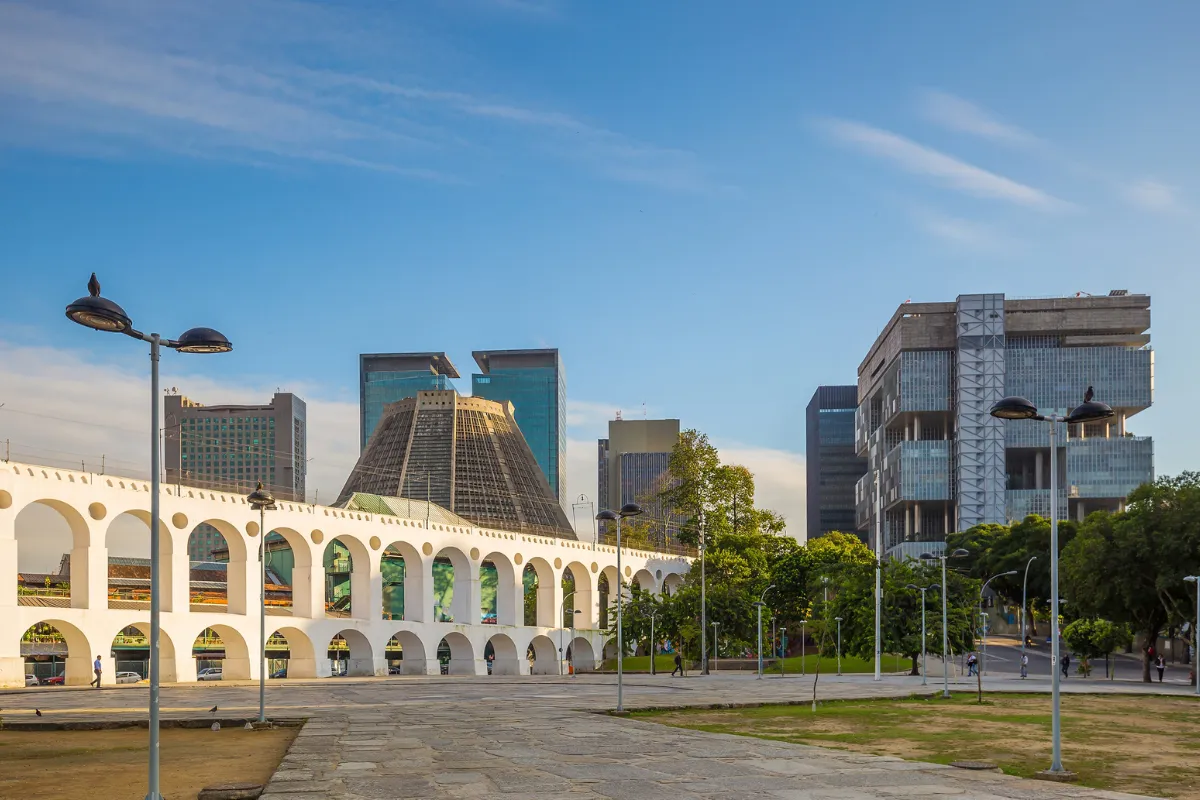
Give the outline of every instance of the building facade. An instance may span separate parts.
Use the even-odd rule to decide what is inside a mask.
[[[598,508],[617,510],[627,503],[639,503],[645,508],[645,517],[669,529],[676,523],[654,497],[665,487],[671,452],[679,439],[681,422],[677,419],[649,420],[628,420],[616,419],[608,422],[608,438],[598,440]]]
[[[807,530],[807,538],[814,539],[832,531],[851,533],[857,532],[855,489],[857,482],[866,472],[867,460],[857,454],[855,447],[855,413],[857,406],[857,386],[818,386],[806,410]]]
[[[559,503],[566,499],[566,401],[565,375],[559,352],[555,349],[476,351],[472,354],[482,373],[472,375],[472,396],[513,404],[516,422]]]
[[[514,418],[513,404],[461,396],[453,390],[420,392],[415,396],[386,406],[383,417],[338,498],[337,505],[349,504],[356,493],[430,501],[476,524],[519,532],[574,539],[575,534]]]
[[[164,401],[165,479],[168,483],[249,493],[260,480],[279,499],[303,501],[306,495],[306,404],[292,393],[276,393],[267,405],[203,405],[181,395],[167,395]]]
[[[360,354],[360,452],[364,450],[381,417],[387,404],[415,397],[418,391],[446,390],[454,388],[449,380],[461,377],[444,352],[415,353]]]
[[[1018,521],[1030,514],[1050,515],[1048,422],[1003,422],[990,416],[990,407],[1004,395],[1024,395],[1044,413],[1065,414],[1081,402],[1088,386],[1117,412],[1111,422],[1058,427],[1059,517],[1081,519],[1091,511],[1120,508],[1130,491],[1153,478],[1153,441],[1130,432],[1127,421],[1153,403],[1153,358],[1150,342],[1150,297],[1117,290],[1109,295],[1010,301],[1001,294],[960,295],[954,303],[906,303],[897,310],[860,365],[854,448],[869,464],[855,491],[857,525],[869,543],[894,552],[906,542],[944,542],[946,532],[964,530],[979,523]]]

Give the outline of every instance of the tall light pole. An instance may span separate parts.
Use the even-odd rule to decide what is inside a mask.
[[[983,611],[983,597],[987,587],[991,582],[997,578],[1010,576],[1019,574],[1014,570],[994,575],[986,580],[981,587],[978,602],[978,608],[982,629],[982,643],[981,656],[977,673],[978,699],[981,704],[982,700],[982,677],[986,655],[986,648],[987,626],[986,620],[987,616]]]
[[[1084,402],[1065,416],[1054,414],[1044,415],[1039,412],[1035,404],[1023,397],[1012,396],[1003,398],[990,409],[991,416],[1006,420],[1029,420],[1049,422],[1051,542],[1050,548],[1051,576],[1052,671],[1052,763],[1047,773],[1058,776],[1070,773],[1062,766],[1061,751],[1060,673],[1058,667],[1060,645],[1058,627],[1059,593],[1058,568],[1059,553],[1058,542],[1058,482],[1056,432],[1056,423],[1083,424],[1109,419],[1114,415],[1113,409],[1105,403],[1093,400],[1093,389],[1089,386],[1084,396]]]
[[[801,669],[801,676],[804,677],[806,668],[805,664],[806,658],[806,624],[807,620],[803,619],[801,622],[801,640],[802,646]]]
[[[656,609],[651,609],[650,614],[651,627],[650,634],[650,671],[652,676],[656,674],[656,668],[655,664],[656,652],[655,627]]]
[[[1195,691],[1197,695],[1200,695],[1200,665],[1197,664],[1198,657],[1200,657],[1200,576],[1187,576],[1182,579],[1186,582],[1195,583],[1197,590],[1197,617],[1195,627],[1193,631],[1192,671],[1195,678],[1196,687]]]
[[[715,621],[711,624],[713,628],[713,671],[719,671],[719,657],[718,634],[719,622]]]
[[[1028,611],[1027,600],[1027,585],[1029,568],[1031,564],[1037,557],[1032,555],[1028,560],[1024,572],[1022,598],[1021,629],[1021,654],[1022,678],[1026,678],[1024,665],[1025,661],[1026,641],[1026,619]]]
[[[762,609],[765,605],[764,599],[767,592],[774,588],[774,583],[765,589],[760,596],[759,600],[754,602],[757,612],[758,643],[757,654],[757,679],[761,680],[763,675],[763,654],[762,650],[763,646],[762,629]]]
[[[875,474],[876,504],[875,535],[876,540],[875,555],[875,593],[874,597],[875,605],[874,645],[874,681],[881,681],[881,575],[882,523],[882,498],[880,470],[876,469]]]
[[[940,555],[935,555],[931,553],[924,553],[919,557],[924,560],[940,559],[942,572],[942,634],[943,676],[944,680],[943,699],[950,699],[950,694],[948,677],[950,667],[948,656],[949,649],[948,644],[948,596],[947,571],[946,563],[948,558],[964,557],[969,555],[968,551],[962,548],[958,548],[949,553],[944,552]]]
[[[922,686],[927,685],[926,652],[926,592],[929,590],[940,589],[939,584],[935,584],[925,587],[920,587],[913,584],[909,584],[905,587],[910,590],[919,590],[921,593],[921,637],[922,677]]]
[[[698,518],[699,550],[701,570],[701,667],[701,674],[709,675],[709,670],[707,654],[706,584],[705,567],[705,540],[706,536],[705,529],[705,517],[702,509]]]
[[[161,800],[160,779],[159,713],[160,709],[160,628],[161,598],[160,509],[161,475],[159,441],[160,414],[159,371],[160,349],[164,347],[186,353],[220,353],[232,351],[232,344],[224,335],[210,328],[192,328],[183,333],[178,340],[164,339],[157,333],[146,334],[134,329],[131,319],[118,304],[100,296],[100,284],[93,272],[88,284],[89,295],[75,301],[66,307],[66,316],[74,322],[97,331],[121,333],[150,344],[151,378],[151,529],[150,546],[151,554],[150,665],[148,790],[145,800]]]
[[[841,627],[842,617],[836,617],[837,627],[837,675],[841,676]]]
[[[781,645],[778,653],[780,661],[779,661],[781,669],[781,678],[785,676],[786,664],[787,636],[787,631],[786,627],[781,627],[780,630]]]
[[[623,580],[621,562],[621,534],[623,518],[635,516],[642,514],[643,510],[641,506],[635,503],[627,503],[617,512],[605,509],[597,515],[596,520],[613,521],[614,519],[617,523],[617,636],[618,653],[617,655],[618,691],[616,713],[623,714],[623,620],[622,616],[623,600],[622,584]]]
[[[560,629],[559,662],[559,673],[561,678],[563,671],[563,662],[565,654],[562,638],[563,632],[563,626],[562,621],[565,614],[565,602],[574,595],[576,591],[572,591],[565,594],[560,605],[559,625]],[[574,639],[573,633],[574,617],[574,610],[571,618],[572,634],[572,644]]]
[[[266,540],[265,514],[266,510],[277,510],[273,496],[263,488],[261,480],[255,490],[246,498],[249,505],[260,513],[260,533],[259,552],[261,584],[260,599],[260,661],[259,722],[265,724],[265,680],[267,672],[265,621],[265,594],[267,581],[266,564]]]

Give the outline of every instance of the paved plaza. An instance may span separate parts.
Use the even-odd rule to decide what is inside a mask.
[[[950,796],[988,799],[1117,798],[1125,795],[927,764],[743,737],[691,731],[599,713],[612,707],[617,689],[614,675],[572,677],[333,679],[272,684],[267,692],[271,715],[310,717],[263,796],[267,800],[512,797],[551,798],[723,799],[727,798],[836,799]],[[811,700],[812,679],[727,674],[707,677],[628,676],[624,698],[629,708]],[[39,708],[45,720],[144,718],[147,691],[142,687],[18,690],[0,695],[0,712],[6,720],[27,719]],[[164,717],[195,717],[217,704],[221,717],[253,715],[258,710],[256,684],[213,684],[163,687]],[[891,677],[877,684],[867,676],[822,677],[817,690],[823,699],[902,695],[921,690],[919,679]],[[1080,680],[1067,691],[1186,693],[1186,688]],[[1046,681],[991,680],[995,690],[1045,690]]]

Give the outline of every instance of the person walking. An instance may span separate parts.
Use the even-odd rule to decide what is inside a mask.
[[[99,689],[101,685],[102,665],[101,660],[101,656],[97,654],[93,666],[95,676],[93,681],[88,685],[92,685]]]
[[[967,661],[968,669],[968,677],[974,676],[977,674],[978,664],[978,660],[975,653],[971,653],[968,657]]]
[[[1161,653],[1156,658],[1155,664],[1158,674],[1159,682],[1162,683],[1166,666],[1165,660]]]
[[[1022,653],[1021,658],[1020,675],[1022,679],[1027,678],[1027,671],[1029,662],[1028,653]]]
[[[674,660],[674,668],[671,674],[673,678],[677,671],[682,678],[683,675],[683,669],[681,655],[676,653]]]
[[[1069,669],[1071,660],[1069,654],[1064,653],[1061,662],[1061,669],[1064,680],[1069,676]]]

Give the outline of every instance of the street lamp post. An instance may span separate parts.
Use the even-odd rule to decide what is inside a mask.
[[[762,627],[762,609],[765,605],[764,599],[767,592],[774,588],[774,583],[764,590],[759,600],[754,602],[757,612],[757,633],[758,637],[757,660],[757,679],[761,680],[763,675],[763,654],[762,650],[763,646]]]
[[[1057,423],[1082,424],[1109,419],[1114,415],[1113,409],[1105,403],[1094,401],[1092,387],[1088,386],[1083,403],[1065,416],[1055,414],[1043,415],[1032,402],[1025,398],[1016,396],[1004,397],[991,408],[990,415],[1005,420],[1029,420],[1049,422],[1051,541],[1050,545],[1052,652],[1051,662],[1052,682],[1052,764],[1047,772],[1055,777],[1070,773],[1062,766],[1061,751],[1060,675],[1058,667],[1060,644],[1058,632],[1059,587],[1058,583],[1058,488],[1056,430]]]
[[[1026,641],[1026,619],[1028,611],[1027,600],[1027,589],[1028,573],[1030,565],[1038,557],[1032,556],[1028,559],[1024,572],[1022,598],[1021,621],[1021,676],[1023,680],[1026,676],[1026,671],[1024,665],[1025,661]]]
[[[940,559],[942,571],[942,633],[943,677],[944,681],[943,698],[949,700],[950,694],[948,677],[950,666],[948,659],[949,650],[948,643],[948,608],[947,559],[968,556],[969,552],[961,547],[949,553],[944,552],[940,555],[935,555],[931,553],[924,553],[919,557],[923,560]]]
[[[919,590],[921,593],[921,646],[922,668],[922,686],[927,685],[926,652],[926,591],[940,588],[939,584],[933,584],[927,587],[919,587],[914,584],[908,584],[906,588],[912,590]]]
[[[121,333],[150,344],[152,409],[151,414],[151,573],[149,739],[148,790],[145,800],[161,800],[159,728],[160,704],[160,626],[161,606],[160,499],[161,485],[159,441],[160,416],[159,371],[160,350],[162,346],[186,353],[220,353],[232,351],[232,344],[224,335],[210,328],[199,327],[186,330],[178,340],[164,339],[157,333],[146,334],[135,329],[131,319],[118,304],[100,296],[100,284],[93,272],[88,284],[89,295],[75,301],[66,307],[66,316],[74,322],[97,331]]]
[[[835,619],[837,623],[837,675],[841,677],[841,627],[842,617],[836,617]]]
[[[565,602],[574,595],[576,591],[572,591],[565,594],[560,605],[560,614],[558,619],[559,623],[560,631],[559,660],[559,673],[561,678],[563,672],[563,663],[565,652],[562,639],[563,631],[562,620],[565,615]],[[572,644],[574,639],[573,631],[574,621],[574,613],[578,612],[573,610],[571,621],[572,631],[572,636],[571,638]]]
[[[255,490],[247,498],[248,504],[260,513],[260,524],[259,528],[260,544],[259,552],[261,584],[260,599],[260,636],[261,656],[260,660],[259,723],[265,723],[265,680],[267,671],[265,621],[265,595],[267,579],[266,570],[266,540],[265,514],[266,510],[277,510],[273,496],[263,488],[261,480]]]
[[[705,517],[702,509],[698,518],[699,549],[701,572],[701,609],[701,674],[708,675],[709,673],[706,636],[707,632],[706,605],[705,544]]]
[[[719,659],[718,632],[719,622],[714,621],[711,625],[712,625],[714,631],[713,636],[713,671],[719,671]]]
[[[1014,569],[1003,573],[1000,573],[989,578],[984,582],[980,590],[978,605],[979,612],[982,628],[982,643],[981,656],[977,671],[978,702],[982,703],[982,677],[986,656],[987,622],[987,616],[983,611],[983,595],[989,583],[997,578],[1010,576],[1018,574]]]
[[[1200,576],[1187,576],[1182,579],[1186,582],[1195,583],[1197,588],[1197,614],[1196,625],[1193,631],[1192,670],[1196,685],[1195,693],[1200,696],[1200,667],[1197,663],[1200,658]]]
[[[806,668],[805,664],[806,658],[806,619],[801,621],[801,641],[802,647],[801,670],[801,676],[804,677],[806,673]]]
[[[652,609],[650,613],[651,628],[650,633],[650,658],[651,676],[656,675],[656,664],[655,666],[656,652],[655,626],[656,610]]]
[[[780,660],[779,662],[781,669],[781,678],[785,676],[786,668],[787,636],[787,631],[786,627],[781,627],[780,630],[781,645],[778,654]]]
[[[623,518],[635,516],[642,514],[643,510],[641,506],[635,503],[627,503],[617,512],[605,509],[596,516],[597,520],[616,521],[617,525],[617,642],[618,649],[617,658],[618,689],[616,713],[623,714],[623,620],[622,616],[623,602],[622,586],[623,580],[621,562],[621,534]]]

